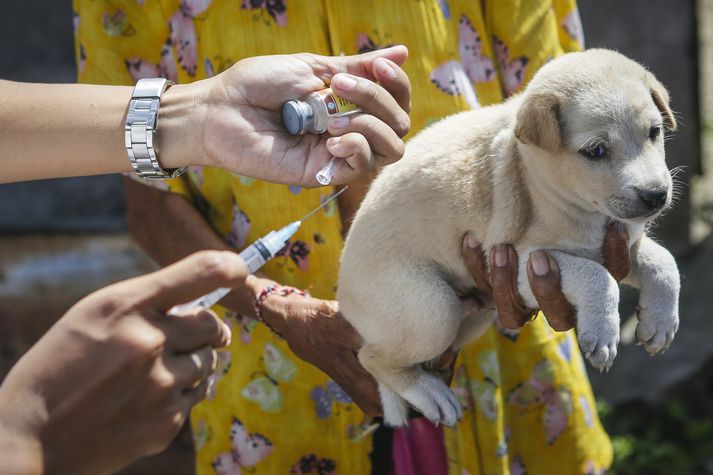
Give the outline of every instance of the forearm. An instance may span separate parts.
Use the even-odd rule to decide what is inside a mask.
[[[132,90],[131,86],[107,86],[60,84],[35,84],[0,81],[0,158],[1,162],[0,183],[37,179],[104,174],[132,171],[124,144],[124,123]],[[170,87],[162,98],[159,113],[157,140],[160,162],[165,169],[200,164],[194,161],[203,154],[196,153],[196,144],[201,144],[200,129],[194,124],[201,124],[200,120],[188,119],[200,115],[202,108],[195,106],[200,85]]]
[[[8,387],[6,381],[0,388],[0,452],[3,456],[0,471],[0,475],[31,475],[44,473],[42,445],[38,436],[31,433],[31,429],[39,430],[39,427],[32,427],[27,418],[28,410],[22,399],[18,399]],[[30,405],[31,401],[25,401]]]
[[[235,251],[205,220],[195,207],[183,197],[177,194],[164,192],[141,184],[129,178],[124,178],[127,209],[127,222],[132,236],[155,261],[162,266],[166,266],[196,251],[208,249]],[[232,309],[248,315],[252,315],[253,295],[246,287],[231,293],[222,301]]]

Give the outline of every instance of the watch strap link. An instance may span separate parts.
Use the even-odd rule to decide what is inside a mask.
[[[163,78],[151,78],[149,79],[140,79],[135,85],[129,105],[125,125],[125,145],[131,165],[138,176],[147,180],[158,180],[174,178],[183,173],[185,168],[163,170],[159,162],[154,142],[156,130],[160,98],[164,91],[174,83]]]

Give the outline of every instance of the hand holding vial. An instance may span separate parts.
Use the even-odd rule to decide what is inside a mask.
[[[197,82],[198,107],[205,109],[205,119],[202,123],[203,150],[191,151],[194,156],[206,156],[205,165],[227,168],[239,174],[273,182],[297,184],[307,187],[319,186],[314,176],[334,157],[338,157],[331,184],[344,184],[365,175],[376,167],[395,162],[403,156],[404,146],[402,138],[409,131],[410,83],[401,66],[408,54],[405,47],[397,46],[360,55],[332,57],[307,54],[266,56],[243,59],[213,79]],[[296,135],[289,133],[283,124],[281,112],[284,103],[294,100],[303,100],[312,93],[324,90],[329,86],[337,97],[359,106],[361,113],[352,112],[345,115],[315,121],[327,133]],[[215,87],[215,79],[221,81],[220,87]]]

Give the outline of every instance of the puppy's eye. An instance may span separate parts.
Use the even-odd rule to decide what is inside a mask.
[[[649,136],[650,140],[655,141],[659,136],[661,131],[661,127],[659,126],[652,126],[649,131]]]
[[[598,144],[588,148],[579,150],[582,155],[591,160],[596,160],[601,158],[605,156],[607,151],[606,147],[602,144]]]

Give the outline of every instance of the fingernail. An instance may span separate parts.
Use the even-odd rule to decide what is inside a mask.
[[[329,147],[335,146],[339,144],[341,140],[341,137],[329,137],[331,138],[327,139],[326,145]]]
[[[347,127],[350,122],[350,118],[348,117],[339,117],[335,118],[330,118],[328,122],[328,127],[334,129],[341,129]]]
[[[468,248],[473,249],[477,248],[479,244],[477,240],[473,234],[469,232],[466,236],[466,244]]]
[[[396,73],[393,67],[389,63],[388,61],[382,58],[380,58],[375,61],[375,67],[378,75],[390,79],[396,79]]]
[[[344,74],[339,74],[334,77],[332,81],[332,85],[344,91],[350,91],[354,89],[357,85],[357,81],[352,77],[348,75]]]
[[[495,263],[496,267],[505,267],[508,262],[508,253],[507,249],[505,245],[497,245],[495,248]]]
[[[530,254],[530,260],[533,271],[537,276],[543,276],[547,274],[550,270],[549,261],[546,254],[540,250],[536,250]]]

